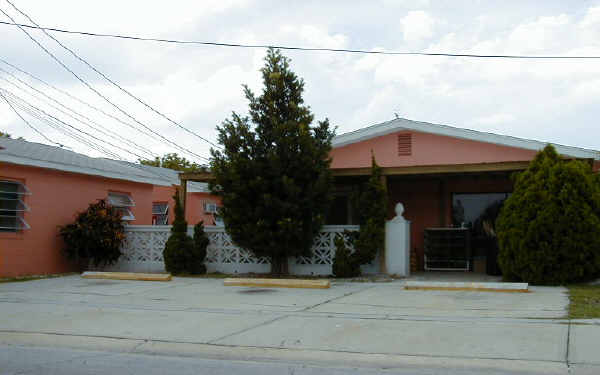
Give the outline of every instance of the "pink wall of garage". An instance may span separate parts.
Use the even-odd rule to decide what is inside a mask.
[[[395,167],[429,165],[467,164],[530,160],[536,155],[535,151],[475,141],[411,131],[402,131],[335,148],[331,151],[332,163],[331,168],[350,168],[369,167],[371,163],[371,150],[373,150],[378,164],[383,167]],[[398,156],[398,134],[411,134],[412,140],[412,154],[407,156]]]
[[[194,225],[203,220],[205,225],[213,225],[213,219],[212,214],[208,214],[204,212],[204,202],[219,203],[220,199],[207,193],[197,192],[188,192],[186,199],[186,220],[189,225]],[[152,201],[155,203],[168,203],[169,207],[169,225],[174,221],[174,202],[173,197],[176,190],[176,186],[154,186],[152,197]]]
[[[131,208],[136,219],[130,224],[151,224],[152,195],[153,185],[72,173],[48,169],[2,163],[0,171],[0,179],[20,181],[25,184],[32,194],[24,197],[24,201],[30,208],[30,212],[25,212],[24,218],[32,228],[15,233],[0,232],[0,277],[8,277],[27,275],[60,273],[76,270],[76,266],[65,259],[62,250],[62,241],[58,235],[58,227],[72,222],[78,212],[85,210],[90,203],[107,197],[109,191],[129,193],[135,202],[135,207]]]

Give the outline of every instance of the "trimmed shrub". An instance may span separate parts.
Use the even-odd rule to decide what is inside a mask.
[[[382,182],[382,174],[381,169],[377,164],[374,156],[372,156],[372,164],[370,177],[359,196],[357,201],[359,216],[360,229],[358,237],[355,243],[355,251],[352,256],[354,262],[359,266],[373,261],[379,251],[383,251],[385,244],[385,225],[387,214],[387,188]]]
[[[562,160],[553,146],[549,145],[539,153],[524,172],[516,175],[514,192],[504,203],[496,223],[496,227],[499,243],[499,263],[505,278],[540,284],[554,285],[588,280],[600,276],[600,186],[589,165],[581,161],[573,160]]]
[[[185,221],[183,209],[176,194],[174,197],[175,203],[175,208],[174,206],[175,218],[171,230],[171,234],[166,242],[163,256],[166,270],[172,274],[178,274],[190,272],[189,261],[194,251],[194,242],[192,238],[187,235],[187,222]]]
[[[201,220],[194,228],[194,234],[193,239],[194,243],[193,252],[189,264],[189,272],[192,274],[202,274],[206,273],[206,267],[204,263],[207,253],[207,248],[209,244],[209,239],[204,230],[204,226]]]
[[[346,245],[344,241],[342,236],[338,236],[334,242],[336,247],[335,256],[333,260],[332,269],[333,275],[337,278],[345,278],[359,276],[360,274],[360,266],[357,262],[353,260],[351,251]]]
[[[83,268],[90,260],[95,267],[113,264],[117,261],[121,254],[121,245],[125,237],[124,228],[119,211],[108,205],[105,200],[100,200],[96,203],[90,204],[87,210],[78,214],[74,223],[60,227],[59,232],[65,244],[64,250],[68,258],[79,262]]]

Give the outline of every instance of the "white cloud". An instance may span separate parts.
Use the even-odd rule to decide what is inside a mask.
[[[570,3],[532,6],[518,2],[483,2],[477,5],[457,0],[454,12],[437,2],[421,4],[383,0],[381,7],[350,4],[343,7],[325,2],[282,3],[275,1],[254,2],[248,1],[170,3],[166,6],[152,3],[125,2],[111,19],[108,12],[115,4],[56,1],[51,3],[24,1],[18,4],[43,24],[77,29],[163,36],[173,38],[229,42],[258,43],[375,50],[423,50],[431,52],[461,52],[491,54],[567,54],[600,55],[600,7],[590,8]],[[522,60],[337,54],[317,52],[282,51],[292,59],[291,67],[306,83],[305,100],[319,120],[326,117],[343,132],[394,118],[394,113],[410,118],[600,149],[600,129],[596,129],[595,122],[600,115],[597,99],[600,93],[600,64],[595,60]],[[200,46],[181,46],[57,35],[62,40],[121,84],[182,124],[210,139],[216,139],[215,127],[234,110],[243,113],[248,107],[240,86],[245,83],[258,93],[262,88],[259,70],[263,63],[265,50]],[[62,70],[18,32],[1,30],[0,47],[4,58],[94,104],[123,117]],[[208,147],[131,100],[52,46],[59,55],[100,90],[150,127],[189,148],[207,155]],[[64,102],[131,139],[139,139],[160,152],[174,151],[172,147],[145,137],[72,101]],[[0,129],[36,141],[42,139],[30,130],[0,102]],[[45,125],[32,120],[40,128],[82,152],[90,152],[87,148],[57,134]]]
[[[518,26],[511,32],[508,38],[508,45],[511,51],[518,53],[543,52],[550,53],[555,53],[565,46],[562,43],[570,31],[569,28],[571,21],[570,17],[565,14],[561,14],[556,16],[543,16],[532,22],[525,23]]]
[[[586,14],[580,23],[579,26],[583,28],[596,27],[600,26],[600,6],[598,7],[592,7],[587,10]]]
[[[515,117],[511,114],[505,113],[497,113],[481,117],[474,120],[474,123],[478,124],[487,125],[496,125],[509,123],[515,121]]]
[[[433,35],[435,20],[427,12],[419,10],[420,11],[411,11],[404,17],[400,21],[403,27],[403,37],[405,41],[410,42],[418,41],[429,38]]]

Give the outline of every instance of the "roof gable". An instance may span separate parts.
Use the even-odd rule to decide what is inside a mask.
[[[335,137],[332,143],[333,147],[337,148],[371,139],[393,133],[404,131],[413,131],[468,140],[534,151],[538,151],[544,148],[548,143],[539,141],[489,133],[443,125],[417,121],[402,118],[398,118],[393,120],[363,128],[355,131],[342,134]],[[550,143],[555,147],[558,153],[567,156],[579,158],[591,158],[595,160],[600,160],[600,152],[587,149]]]

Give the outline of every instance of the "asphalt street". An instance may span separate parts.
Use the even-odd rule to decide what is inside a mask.
[[[225,287],[220,279],[175,278],[172,282],[147,282],[80,279],[77,275],[61,278],[0,284],[0,373],[52,374],[152,373],[283,373],[306,374],[328,373],[469,374],[473,373],[500,374],[596,374],[600,373],[600,357],[597,350],[600,327],[599,321],[571,322],[565,318],[568,299],[564,288],[533,287],[530,293],[449,292],[403,290],[403,281],[383,283],[334,282],[331,289],[320,290]]]

